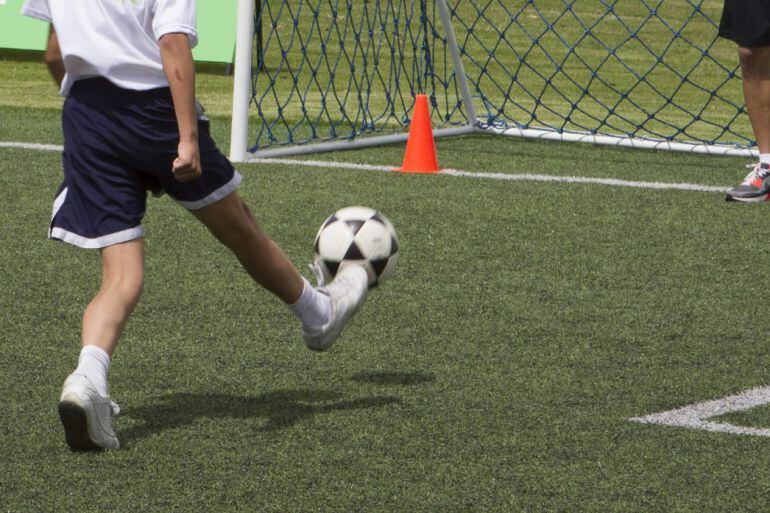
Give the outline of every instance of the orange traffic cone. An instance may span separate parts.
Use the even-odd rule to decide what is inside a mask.
[[[415,107],[409,133],[402,167],[394,170],[396,171],[415,173],[434,173],[439,171],[430,118],[427,96],[419,93],[415,98]]]

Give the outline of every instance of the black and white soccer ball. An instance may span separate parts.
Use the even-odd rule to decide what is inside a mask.
[[[391,222],[381,213],[368,207],[354,206],[341,209],[326,219],[316,235],[314,246],[315,275],[321,283],[329,283],[340,269],[347,265],[360,265],[367,271],[369,288],[389,278],[394,272],[399,256],[399,246],[396,232]]]

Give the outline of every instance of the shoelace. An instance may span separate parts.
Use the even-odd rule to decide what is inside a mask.
[[[325,278],[319,262],[313,261],[308,266],[315,278],[318,286],[322,286],[326,284]]]

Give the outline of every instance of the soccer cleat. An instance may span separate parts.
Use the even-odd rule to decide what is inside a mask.
[[[89,379],[85,375],[72,373],[65,381],[58,407],[59,414],[64,430],[67,443],[72,450],[86,450],[119,449],[119,442],[112,427],[112,418],[119,414],[120,408],[108,397],[104,397],[99,394]]]
[[[363,303],[368,291],[368,278],[366,270],[362,267],[357,265],[349,265],[342,268],[329,284],[318,288],[319,292],[328,295],[331,300],[331,313],[329,321],[321,327],[302,326],[302,336],[308,348],[317,351],[324,351],[330,348],[338,337],[349,320],[353,316]]]
[[[770,195],[770,165],[766,164],[757,164],[752,170],[744,179],[740,185],[728,191],[725,197],[726,201],[753,202],[759,202],[766,201]]]

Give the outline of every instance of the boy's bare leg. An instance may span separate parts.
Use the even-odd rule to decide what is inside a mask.
[[[298,271],[279,246],[266,235],[236,191],[224,198],[203,208],[191,211],[212,233],[216,238],[232,251],[249,274],[256,282],[279,297],[283,302],[289,305],[297,302],[302,294],[305,283]]]
[[[102,282],[98,292],[87,307],[83,315],[81,341],[82,348],[75,373],[86,376],[101,396],[108,397],[107,376],[112,355],[127,322],[140,296],[143,286],[143,273],[144,241],[140,238],[101,249],[102,267]]]
[[[223,199],[208,206],[193,212],[223,244],[230,248],[255,281],[278,296],[301,321],[303,339],[310,349],[321,351],[329,349],[349,320],[363,303],[367,293],[368,282],[366,271],[360,266],[349,266],[339,273],[332,283],[316,290],[302,276],[276,243],[265,234],[239,195],[234,192]]]
[[[112,426],[112,418],[120,410],[108,395],[107,378],[111,357],[130,315],[139,299],[143,285],[143,238],[134,240],[101,249],[102,265],[102,281],[100,289],[84,312],[81,341],[83,345],[76,370],[65,380],[58,408],[68,445],[74,450],[117,449],[120,445]]]
[[[84,312],[81,341],[83,346],[94,345],[112,355],[129,317],[139,298],[143,287],[144,243],[143,238],[130,241],[101,249],[102,265],[102,281],[100,289]]]

